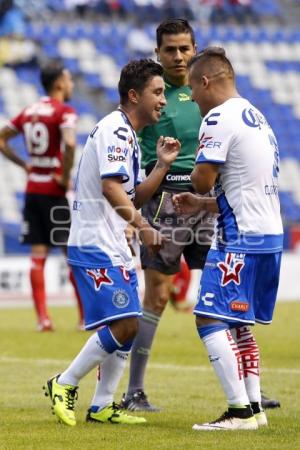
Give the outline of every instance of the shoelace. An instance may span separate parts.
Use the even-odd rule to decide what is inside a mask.
[[[231,414],[227,411],[225,411],[219,418],[209,423],[213,424],[229,419],[233,418],[232,417]]]
[[[136,400],[137,400],[144,405],[149,406],[149,403],[146,394],[145,395],[144,391],[141,390],[136,392],[133,398]]]
[[[78,399],[78,395],[77,388],[73,389],[68,389],[66,390],[65,399],[67,407],[67,409],[72,410],[74,410],[75,399],[76,400]]]

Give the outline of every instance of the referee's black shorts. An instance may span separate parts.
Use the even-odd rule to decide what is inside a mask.
[[[25,199],[25,203],[23,213],[23,221],[21,229],[20,242],[23,244],[43,244],[49,246],[63,246],[67,245],[71,221],[70,210],[67,198],[65,197],[54,196],[38,194],[26,194]]]

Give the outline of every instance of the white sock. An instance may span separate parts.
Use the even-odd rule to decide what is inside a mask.
[[[249,401],[246,390],[243,375],[243,371],[240,360],[240,356],[235,342],[229,330],[222,330],[209,334],[202,339],[208,352],[209,358],[220,381],[227,398],[229,405],[245,405],[249,404]]]
[[[246,389],[250,402],[256,402],[261,403],[260,376],[260,355],[258,346],[255,339],[249,326],[244,326],[232,329],[231,331],[239,350],[241,356],[243,367],[243,372]]]
[[[97,406],[100,410],[113,402],[114,395],[125,369],[127,360],[130,352],[125,352],[118,350],[116,350],[101,364],[100,369],[100,380],[97,381],[94,396],[91,403],[91,406]]]
[[[110,354],[104,350],[103,346],[101,343],[98,333],[96,332],[90,337],[80,352],[75,358],[70,365],[60,376],[58,380],[59,384],[67,384],[77,386],[80,380],[95,367],[99,364],[103,362]]]

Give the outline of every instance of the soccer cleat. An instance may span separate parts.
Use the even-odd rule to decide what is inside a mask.
[[[267,426],[268,424],[268,422],[267,417],[264,411],[262,411],[258,413],[253,414],[256,420],[258,426]]]
[[[131,425],[145,423],[146,419],[142,417],[128,415],[122,410],[120,406],[113,402],[113,403],[103,408],[99,411],[95,412],[92,411],[92,408],[89,409],[86,418],[86,422],[110,423],[117,424],[127,424]]]
[[[54,328],[50,320],[49,319],[45,319],[38,322],[37,329],[39,332],[43,332],[54,331]]]
[[[272,399],[266,396],[262,390],[261,393],[261,404],[264,409],[271,409],[278,408],[281,406],[279,401],[275,399]]]
[[[74,404],[78,397],[77,389],[79,388],[71,385],[60,385],[57,381],[59,377],[59,374],[52,378],[47,381],[47,385],[43,387],[46,396],[49,396],[52,403],[52,409],[55,415],[58,417],[59,421],[67,425],[72,426],[76,426],[76,420],[74,412]]]
[[[258,402],[251,402],[251,408],[253,412],[255,418],[259,427],[268,425],[267,417],[260,403]]]
[[[200,424],[194,424],[192,429],[198,431],[220,431],[233,430],[231,431],[240,430],[254,430],[258,429],[258,425],[249,405],[248,404],[247,408],[230,408],[216,420],[212,422]]]
[[[147,396],[143,390],[139,389],[137,390],[131,394],[127,394],[127,395],[124,393],[121,400],[121,407],[130,411],[140,411],[155,412],[159,412],[161,409],[150,404],[148,400]]]

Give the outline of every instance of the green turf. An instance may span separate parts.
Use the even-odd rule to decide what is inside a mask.
[[[300,366],[299,355],[300,333],[299,321],[300,313],[300,302],[278,304],[274,322],[270,327],[257,326],[255,333],[261,347],[264,371],[262,377],[264,389],[280,399],[283,408],[268,412],[269,427],[252,432],[195,432],[190,428],[194,423],[214,419],[225,409],[225,398],[211,369],[204,350],[196,334],[193,315],[176,312],[169,307],[162,321],[153,350],[147,377],[147,391],[152,402],[163,407],[162,413],[147,413],[148,424],[135,426],[101,425],[83,422],[93,391],[95,372],[82,381],[79,392],[79,401],[76,409],[78,424],[74,429],[57,423],[55,417],[51,415],[49,399],[42,395],[42,385],[47,378],[66,367],[67,363],[73,358],[87,338],[87,333],[75,331],[76,313],[72,308],[56,308],[52,310],[57,332],[42,334],[34,331],[34,315],[30,309],[14,309],[0,310],[0,448],[9,450],[28,449],[54,450],[59,449],[95,450],[99,449],[118,450],[128,449],[133,450],[240,449],[272,449],[300,449]],[[128,379],[126,373],[116,397],[118,401]]]

